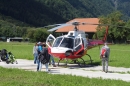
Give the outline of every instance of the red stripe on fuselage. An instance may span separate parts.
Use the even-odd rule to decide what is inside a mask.
[[[51,52],[51,48],[48,48],[48,50],[49,54],[50,54],[55,57],[58,58],[62,59],[66,58],[71,59],[75,59],[79,58],[83,56],[83,54],[79,55],[79,53],[83,50],[84,50],[83,44],[82,46],[81,44],[81,49],[77,50],[79,51],[73,52],[73,54],[69,56],[64,55],[66,54],[64,53],[53,53]]]

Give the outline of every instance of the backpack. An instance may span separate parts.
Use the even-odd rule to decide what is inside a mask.
[[[1,55],[6,55],[7,54],[7,50],[6,49],[2,49],[1,51]]]
[[[102,48],[101,52],[101,56],[102,58],[107,57],[107,49],[106,48]]]
[[[7,57],[7,50],[6,49],[2,49],[0,53],[0,57],[2,61],[6,61],[7,60],[6,55]]]
[[[43,48],[42,52],[40,53],[39,58],[42,64],[44,64],[48,63],[50,59],[50,54],[49,56],[48,49],[47,48]]]
[[[40,54],[39,46],[37,50],[38,54]]]

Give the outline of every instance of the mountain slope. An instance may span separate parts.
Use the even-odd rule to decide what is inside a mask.
[[[126,0],[89,0],[0,0],[0,20],[9,22],[13,24],[18,25],[18,24],[14,24],[18,22],[12,22],[15,21],[19,21],[19,24],[19,26],[21,21],[21,26],[24,24],[31,26],[39,27],[44,26],[49,24],[62,23],[66,22],[74,18],[81,17],[98,17],[102,15],[106,15],[116,10],[119,10],[125,14],[124,18],[129,19],[130,15],[130,12],[128,8],[130,3],[130,1]],[[4,20],[5,19],[7,20]]]
[[[66,19],[64,19],[60,16],[59,15],[52,12],[51,11],[48,7],[46,7],[42,4],[34,0],[12,0],[14,1],[10,0],[0,0],[0,13],[6,16],[10,16],[15,19],[29,24],[35,26],[41,26],[45,25],[49,23],[59,22],[62,21],[66,21]]]

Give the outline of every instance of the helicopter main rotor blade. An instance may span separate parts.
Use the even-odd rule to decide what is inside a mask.
[[[63,24],[54,24],[52,25],[43,26],[46,28],[47,27],[54,27],[62,25]]]
[[[102,24],[90,23],[80,23],[83,25],[98,25],[105,26],[109,26],[111,24]]]
[[[109,24],[100,24],[88,23],[82,23],[82,25],[93,25],[106,26],[112,26],[119,27],[130,28],[128,27],[122,26]]]
[[[71,25],[72,24],[61,24],[61,25],[48,30],[50,32],[54,31],[63,27]]]
[[[60,24],[49,25],[45,27],[50,27],[48,26],[52,27],[51,26],[53,27],[54,25],[54,28],[47,30],[51,32],[57,30],[66,26],[68,26],[72,25],[76,27],[76,26],[81,25],[92,25],[105,26],[110,26],[121,27],[128,28],[128,27],[116,25],[108,24],[103,24],[97,23],[93,23],[87,22],[89,23],[83,22],[82,22],[75,21],[71,22]]]

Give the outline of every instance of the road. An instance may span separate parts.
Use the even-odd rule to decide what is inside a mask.
[[[47,73],[54,74],[69,74],[73,75],[87,77],[92,78],[96,78],[111,79],[121,80],[125,81],[130,82],[130,68],[114,67],[110,67],[109,65],[109,72],[107,73],[105,73],[101,71],[102,67],[100,66],[90,66],[82,68],[81,69],[78,65],[74,64],[68,64],[68,67],[65,68],[65,67],[58,66],[56,67],[49,66],[50,71]],[[35,64],[33,64],[33,60],[17,59],[18,63],[19,64],[7,64],[4,62],[0,62],[0,66],[2,67],[9,68],[17,68],[31,71],[35,71],[36,73],[36,69],[37,65]],[[45,70],[45,66],[41,66],[43,67],[42,69],[43,73]]]

